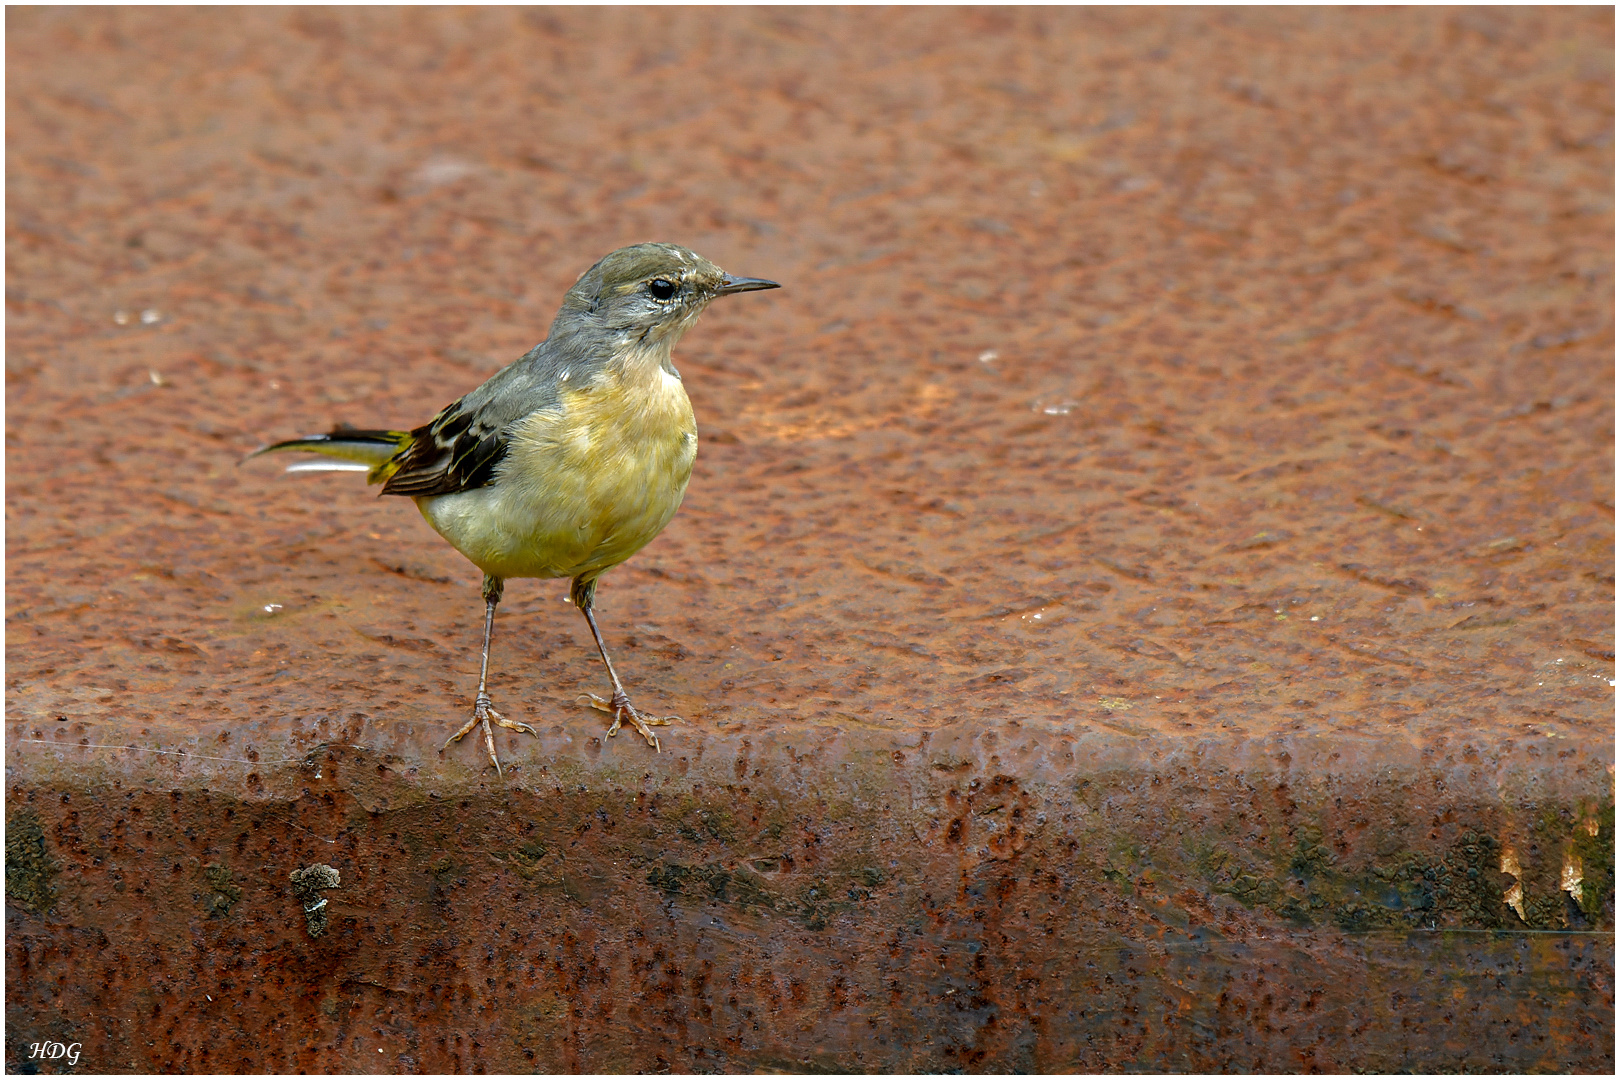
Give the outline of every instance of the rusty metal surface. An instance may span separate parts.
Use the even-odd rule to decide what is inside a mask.
[[[1611,11],[61,11],[8,10],[7,401],[7,1070],[28,1066],[26,1041],[81,1040],[95,1070],[1608,1069],[1613,1065],[1613,31]],[[506,786],[468,745],[438,753],[477,682],[478,575],[400,500],[377,500],[350,476],[293,478],[236,460],[256,444],[333,424],[415,425],[537,341],[572,277],[611,247],[647,238],[683,242],[731,269],[785,282],[775,302],[713,310],[678,350],[703,441],[686,505],[660,540],[603,581],[597,611],[637,703],[683,716],[656,757],[573,702],[603,679],[563,583],[511,581],[496,627],[495,704],[542,736],[501,738]],[[316,939],[288,875],[320,863],[341,874]]]

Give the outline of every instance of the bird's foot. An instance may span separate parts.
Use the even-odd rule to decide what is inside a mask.
[[[491,721],[507,729],[538,735],[537,731],[528,724],[509,720],[493,708],[488,693],[480,693],[475,699],[475,707],[473,715],[461,728],[448,738],[442,749],[446,749],[478,726],[482,725],[487,751],[499,777],[504,775],[496,752],[491,725]]]
[[[622,691],[616,690],[610,699],[604,699],[594,694],[581,695],[577,700],[599,710],[614,715],[614,720],[607,732],[607,737],[613,737],[619,732],[622,722],[626,721],[639,732],[656,752],[661,750],[659,738],[649,729],[653,726],[666,726],[683,718],[678,716],[660,717],[645,716],[633,707],[627,696]]]

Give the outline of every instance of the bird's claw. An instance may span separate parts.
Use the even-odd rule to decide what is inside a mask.
[[[458,730],[447,739],[442,749],[448,749],[450,745],[469,733],[476,727],[481,726],[485,737],[486,749],[497,771],[498,776],[504,777],[495,747],[491,721],[504,728],[533,735],[539,735],[535,728],[525,723],[509,720],[493,708],[488,693],[481,693],[476,697],[473,716]]]
[[[654,726],[666,726],[683,719],[679,716],[659,717],[645,716],[633,707],[627,696],[621,691],[615,691],[610,699],[604,699],[592,693],[583,694],[576,700],[598,710],[612,714],[615,719],[607,732],[607,737],[615,737],[625,719],[641,734],[655,751],[661,751],[660,739],[649,729]]]

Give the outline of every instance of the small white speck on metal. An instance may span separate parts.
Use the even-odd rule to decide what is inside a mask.
[[[995,361],[999,358],[997,352],[993,350],[986,350],[977,357],[980,363],[991,363]]]
[[[141,311],[140,320],[143,325],[151,325],[160,321],[162,316],[158,310],[150,308]]]
[[[113,314],[113,321],[120,326],[127,325],[130,320],[130,316],[127,311],[119,310]]]

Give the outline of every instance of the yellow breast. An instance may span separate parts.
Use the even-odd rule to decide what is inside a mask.
[[[698,450],[695,417],[681,380],[655,363],[605,370],[579,389],[565,390],[556,406],[533,413],[514,426],[504,459],[486,488],[417,501],[431,525],[486,573],[501,577],[594,577],[643,548],[663,529],[680,506]]]

